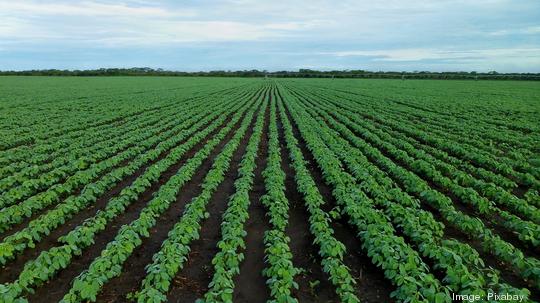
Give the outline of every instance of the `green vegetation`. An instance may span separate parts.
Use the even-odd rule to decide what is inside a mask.
[[[172,299],[203,302],[245,302],[263,298],[266,302],[360,302],[377,300],[403,302],[452,302],[453,295],[479,296],[486,302],[489,293],[506,294],[530,303],[540,300],[540,87],[533,81],[453,81],[369,79],[316,79],[161,77],[0,77],[0,232],[0,302],[57,301],[67,302],[108,301],[165,302]],[[223,213],[211,205],[222,205]],[[254,256],[245,267],[250,252]]]

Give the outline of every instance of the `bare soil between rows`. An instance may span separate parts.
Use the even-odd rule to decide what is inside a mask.
[[[210,135],[199,143],[186,154],[181,161],[169,168],[160,178],[159,182],[155,183],[146,191],[141,196],[137,201],[131,204],[123,214],[114,220],[113,224],[97,235],[95,239],[95,243],[83,252],[82,256],[75,257],[71,264],[54,278],[49,280],[47,284],[55,285],[53,292],[43,286],[36,289],[36,292],[28,297],[30,302],[40,302],[45,299],[45,302],[54,302],[59,301],[62,297],[70,289],[72,280],[90,265],[93,260],[100,255],[101,251],[105,248],[108,243],[113,240],[122,225],[128,224],[137,218],[147,202],[151,200],[154,194],[179,168],[201,148],[205,145]],[[239,126],[238,122],[233,129],[214,149],[208,158],[206,159],[190,181],[182,188],[181,192],[186,193],[195,194],[205,173],[210,167],[215,157],[223,147],[232,137],[235,131]],[[124,284],[122,279],[112,279],[108,285],[114,285],[114,289],[115,293],[123,293],[127,289],[132,290],[126,285],[131,285],[127,280]],[[124,268],[128,270],[122,274],[121,277],[139,278],[141,281],[144,276],[144,272],[137,275],[132,274],[129,263]],[[179,213],[184,207],[178,203],[171,205],[170,211]],[[159,248],[162,242],[155,242],[146,238],[143,243]],[[100,294],[107,296],[107,289]]]

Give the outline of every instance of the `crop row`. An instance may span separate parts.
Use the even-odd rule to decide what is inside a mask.
[[[61,302],[73,302],[96,301],[96,297],[103,285],[112,278],[121,274],[123,264],[131,254],[135,248],[141,245],[143,237],[148,237],[150,228],[157,224],[158,217],[165,212],[176,199],[178,193],[182,186],[190,180],[196,169],[210,153],[212,145],[220,142],[231,127],[225,128],[189,161],[172,177],[159,190],[154,197],[141,212],[138,218],[127,225],[122,226],[114,240],[110,242],[98,257],[73,282],[71,289],[63,298]],[[175,235],[193,237],[198,234],[197,224],[189,224],[191,234],[182,229],[182,233],[177,233],[178,229],[186,224],[182,218],[189,218],[190,223],[195,223],[206,216],[205,205],[213,192],[222,180],[224,174],[228,168],[232,155],[251,122],[255,108],[251,108],[233,137],[225,146],[222,151],[215,159],[201,186],[203,190],[201,194],[187,205],[180,220],[169,233],[169,238],[174,241],[163,241],[161,250],[153,257],[154,263],[162,259],[158,256],[164,256],[164,260],[180,263],[184,258],[169,258],[162,252],[181,253],[184,251],[178,248]],[[161,270],[160,275],[173,271],[174,265],[170,265],[167,271]],[[170,249],[168,245],[172,245],[175,249]],[[159,300],[156,296],[153,300]]]
[[[155,160],[164,152],[173,147],[168,156],[148,169],[128,187],[122,190],[119,197],[112,200],[108,205],[121,205],[125,208],[129,202],[134,200],[145,190],[149,187],[151,182],[157,181],[162,173],[180,159],[180,157],[223,123],[226,117],[226,110],[234,111],[240,108],[241,102],[235,105],[224,105],[224,110],[213,113],[203,113],[193,116],[191,120],[198,122],[183,130],[176,136],[170,138],[158,144],[154,150],[141,155],[127,166],[112,172],[109,178],[105,178],[96,183],[88,184],[79,196],[69,198],[54,209],[34,220],[25,228],[5,238],[0,245],[0,262],[4,263],[28,247],[32,247],[52,230],[58,227],[78,212],[84,209],[96,201],[98,197],[111,188],[119,181],[138,170],[147,163]],[[109,221],[115,217],[106,211],[98,214]],[[194,134],[200,127],[214,120],[207,128]],[[187,142],[176,147],[173,146],[189,137]],[[120,207],[116,206],[112,208],[120,211]]]
[[[468,295],[475,294],[485,297],[489,287],[495,287],[498,292],[524,295],[526,299],[528,290],[519,290],[503,283],[499,283],[497,273],[486,269],[477,252],[469,246],[453,240],[447,240],[443,238],[443,225],[435,220],[429,212],[419,208],[419,203],[398,188],[392,187],[392,181],[387,179],[382,172],[368,161],[368,159],[324,123],[324,114],[312,121],[319,121],[319,125],[311,125],[317,128],[321,138],[337,157],[343,161],[354,176],[363,192],[368,194],[377,207],[383,209],[388,218],[390,218],[394,226],[399,227],[403,232],[415,245],[424,258],[430,259],[434,265],[434,269],[443,270],[446,274],[443,280],[453,292]],[[309,112],[316,112],[310,107],[304,107]]]
[[[34,260],[28,262],[16,281],[0,286],[0,293],[4,293],[5,300],[16,300],[24,291],[31,291],[33,287],[40,285],[50,279],[60,270],[68,266],[74,256],[82,253],[82,249],[92,244],[94,236],[106,227],[108,221],[124,211],[130,202],[136,200],[145,187],[150,187],[149,180],[157,180],[156,170],[147,170],[146,174],[134,181],[131,188],[124,189],[118,197],[109,201],[104,211],[100,212],[94,217],[86,220],[83,224],[59,239],[61,245],[43,252]],[[149,215],[155,208],[163,210],[164,204],[171,201],[162,199],[172,190],[176,191],[180,188],[171,184],[181,185],[186,183],[201,164],[238,121],[246,108],[235,113],[232,120],[211,139],[191,158],[187,160],[174,176],[166,183],[148,204],[139,217],[138,224],[150,223]],[[131,229],[140,225],[126,225],[117,233],[120,240],[124,234],[129,235]],[[180,146],[177,153],[184,153],[188,150],[187,146]],[[156,164],[157,173],[164,168],[163,164]],[[193,144],[203,138],[202,134],[189,143]],[[220,125],[218,121],[215,126]],[[167,163],[170,159],[166,159]]]
[[[424,181],[416,175],[394,163],[380,152],[355,135],[347,126],[361,134],[362,132],[351,120],[344,116],[338,115],[340,122],[329,119],[328,122],[374,163],[381,168],[387,173],[410,194],[418,198],[423,202],[437,210],[446,221],[453,227],[467,235],[479,240],[483,245],[483,249],[488,253],[492,254],[508,263],[513,265],[520,273],[524,279],[531,280],[537,285],[540,277],[538,269],[540,264],[537,259],[525,256],[519,249],[501,239],[498,235],[494,234],[491,230],[487,229],[479,219],[471,217],[455,209],[451,200],[441,193],[433,189]]]
[[[362,137],[399,161],[412,171],[427,178],[445,190],[450,192],[462,201],[471,205],[480,213],[489,218],[498,215],[503,219],[501,224],[505,227],[518,233],[520,239],[535,246],[539,243],[540,228],[537,224],[527,221],[494,206],[494,202],[501,204],[528,219],[538,220],[540,213],[536,208],[496,187],[491,186],[481,181],[477,180],[453,167],[417,150],[413,147],[371,126],[360,119],[343,111],[332,109],[333,114],[343,114],[356,123]],[[327,111],[331,109],[318,103],[316,108],[321,111],[324,107]],[[492,200],[480,196],[478,192],[482,193]]]
[[[314,130],[301,112],[294,107],[294,97],[284,90],[283,95],[289,107],[289,112],[293,118],[306,145],[316,160],[318,165],[322,171],[325,181],[334,188],[333,193],[334,197],[351,224],[356,227],[362,240],[362,246],[367,252],[368,256],[372,258],[372,262],[383,269],[386,277],[398,288],[391,295],[400,300],[408,299],[417,302],[447,302],[448,290],[441,286],[440,282],[430,273],[428,267],[422,260],[416,251],[404,242],[403,238],[396,236],[396,232],[383,214],[375,208],[366,196],[355,186],[354,178],[342,170],[341,165],[332,152],[326,148]]]

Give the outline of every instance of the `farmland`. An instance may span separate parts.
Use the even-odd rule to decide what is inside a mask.
[[[472,81],[160,77],[0,77],[0,302],[274,302],[450,302],[477,296],[483,301],[503,302],[492,294],[529,302],[540,301],[540,84],[532,81]]]

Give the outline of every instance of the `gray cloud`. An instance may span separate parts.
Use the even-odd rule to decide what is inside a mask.
[[[384,68],[403,68],[417,64],[415,69],[432,68],[455,68],[476,69],[480,67],[523,68],[540,71],[537,52],[540,47],[540,0],[479,0],[475,1],[455,0],[414,0],[406,1],[390,0],[382,2],[369,0],[328,1],[324,0],[278,1],[233,0],[223,1],[191,1],[180,4],[176,1],[40,1],[28,0],[12,1],[0,0],[0,50],[3,55],[0,61],[0,68],[34,65],[39,68],[52,61],[44,59],[56,52],[77,52],[83,56],[100,58],[105,66],[109,63],[146,65],[147,54],[128,62],[118,53],[138,53],[142,49],[148,54],[158,52],[183,53],[186,66],[194,62],[213,62],[213,66],[222,67],[221,59],[225,56],[231,69],[241,66],[268,67],[266,62],[272,62],[274,68],[300,66],[326,68],[356,68],[360,66],[372,66]],[[172,68],[170,61],[163,57],[161,67]],[[89,48],[92,52],[80,52]],[[75,57],[69,62],[77,62]]]

